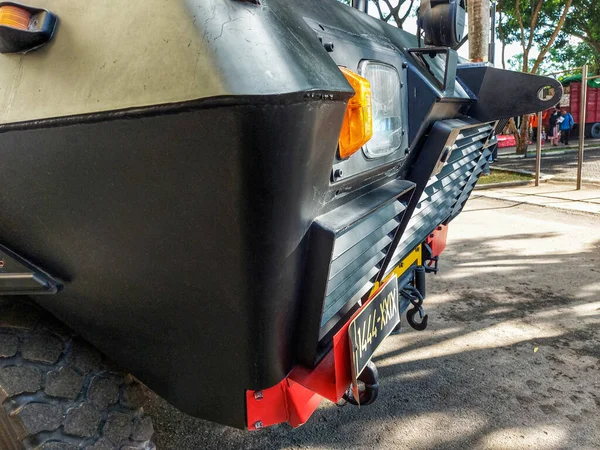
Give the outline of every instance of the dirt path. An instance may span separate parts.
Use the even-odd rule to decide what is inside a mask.
[[[309,448],[316,449],[374,448],[381,449],[594,449],[600,446],[600,217],[571,214],[554,210],[475,198],[450,228],[450,244],[441,264],[442,273],[429,279],[428,311],[431,325],[425,332],[407,331],[386,341],[375,358],[381,377],[380,400],[374,405],[360,409],[348,406],[343,408],[325,402],[305,427],[295,430],[282,425],[255,434],[229,429],[184,416],[159,399],[153,397],[149,409],[155,423],[158,450],[186,450],[240,448],[267,449]]]

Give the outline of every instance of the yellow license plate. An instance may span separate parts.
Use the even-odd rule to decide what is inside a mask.
[[[358,377],[367,365],[380,344],[393,330],[400,321],[400,316],[398,298],[398,285],[397,278],[394,274],[379,291],[360,311],[350,324],[348,329],[351,351],[352,373],[353,384],[356,385]]]

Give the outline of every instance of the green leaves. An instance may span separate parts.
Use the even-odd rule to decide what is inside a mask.
[[[573,0],[562,27],[555,33],[556,29],[567,2],[563,0],[543,0],[540,7],[538,17],[533,28],[531,26],[538,0],[499,0],[498,8],[502,15],[502,20],[499,26],[499,38],[506,44],[518,42],[522,45],[523,52],[509,61],[510,66],[519,70],[524,70],[523,57],[527,59],[527,71],[534,70],[543,73],[572,69],[589,63],[592,73],[600,73],[600,11],[597,0]],[[543,49],[555,34],[554,42],[547,49],[547,55],[536,64],[538,57],[532,60],[530,52],[526,52],[527,44],[533,31],[531,50],[534,53]],[[517,13],[521,14],[523,27],[522,35]],[[521,44],[523,35],[525,39],[525,47]]]
[[[574,0],[499,0],[498,10],[501,15],[498,32],[499,37],[503,45],[519,42],[523,51],[521,61],[521,70],[525,72],[538,72],[546,54],[553,48],[565,22],[569,11]],[[531,57],[532,51],[537,53],[535,57]],[[584,1],[596,1],[594,0],[580,0]]]
[[[572,10],[565,22],[563,33],[570,36],[580,39],[582,43],[568,45],[566,51],[561,54],[557,55],[557,61],[564,63],[567,58],[573,58],[573,66],[579,66],[588,62],[592,67],[592,73],[600,73],[600,9],[596,0],[574,0]]]

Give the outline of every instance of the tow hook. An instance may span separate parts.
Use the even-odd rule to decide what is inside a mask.
[[[379,387],[378,378],[378,372],[374,363],[371,360],[357,379],[364,384],[364,390],[359,390],[359,397],[358,401],[355,399],[351,387],[343,396],[344,400],[349,403],[356,406],[365,406],[374,403],[378,396]]]
[[[422,306],[423,302],[423,297],[419,291],[413,286],[410,285],[402,290],[401,295],[408,299],[413,307],[406,312],[407,323],[414,329],[418,331],[422,331],[426,329],[428,324],[428,315],[424,313],[424,310]],[[418,313],[421,320],[420,322],[415,321],[415,315]]]

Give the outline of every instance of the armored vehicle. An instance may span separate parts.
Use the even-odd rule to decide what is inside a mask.
[[[285,421],[296,427],[305,422],[323,399],[366,406],[378,396],[378,376],[370,357],[384,338],[398,328],[401,314],[412,328],[425,329],[425,273],[435,272],[450,221],[462,211],[494,146],[493,130],[497,119],[545,109],[559,100],[562,87],[554,80],[461,61],[454,47],[463,39],[464,10],[457,0],[422,2],[419,36],[411,35],[336,0],[138,0],[116,1],[28,0],[26,5],[0,0],[0,314],[0,441],[1,449],[151,448],[152,423],[143,413],[143,383],[185,413],[225,425],[255,430]],[[116,366],[133,375],[122,376]]]

